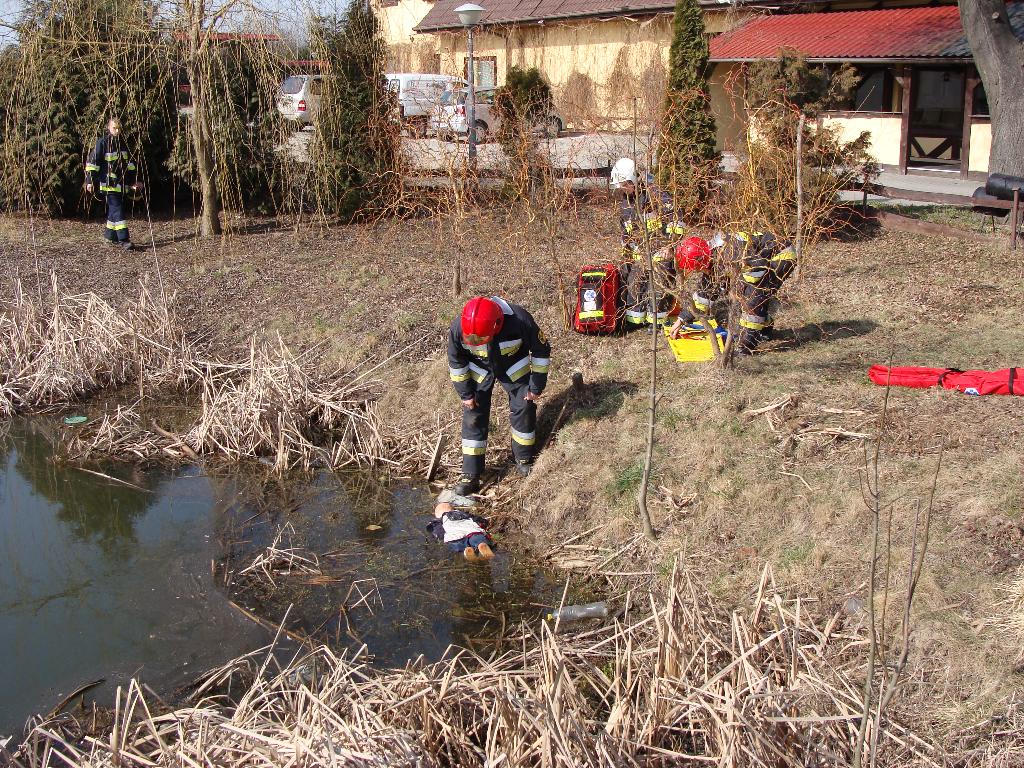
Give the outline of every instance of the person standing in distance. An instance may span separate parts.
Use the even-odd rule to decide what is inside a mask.
[[[125,192],[138,190],[140,186],[137,181],[137,166],[130,156],[121,136],[121,121],[112,117],[107,124],[107,133],[100,137],[88,158],[85,170],[86,180],[85,189],[90,194],[97,190],[106,198],[106,222],[103,237],[111,244],[117,245],[126,250],[133,249],[124,209]]]
[[[479,492],[481,477],[484,471],[492,393],[495,382],[499,383],[509,396],[512,448],[516,470],[523,476],[530,475],[536,447],[536,401],[546,388],[551,348],[544,334],[528,311],[497,296],[472,298],[465,305],[460,317],[453,319],[448,338],[448,358],[451,381],[463,405],[462,433],[463,473],[453,492],[461,496]]]

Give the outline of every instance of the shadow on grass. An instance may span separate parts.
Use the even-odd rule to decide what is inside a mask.
[[[795,349],[811,343],[828,342],[867,335],[877,328],[879,324],[870,320],[860,319],[856,320],[826,321],[821,323],[809,323],[798,328],[778,330],[776,335],[777,349]]]
[[[584,382],[580,389],[570,386],[550,399],[546,398],[538,416],[538,445],[545,446],[555,430],[560,429],[571,423],[582,419],[594,420],[613,415],[618,412],[626,397],[635,394],[639,386],[632,382],[610,379],[598,379],[592,382]]]

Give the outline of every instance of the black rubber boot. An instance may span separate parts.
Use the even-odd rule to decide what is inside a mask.
[[[755,330],[745,329],[740,336],[739,353],[746,355],[751,355],[762,344],[771,340],[773,335],[771,328],[766,328],[762,330]]]
[[[463,496],[467,496],[476,493],[480,490],[480,480],[479,476],[462,475],[458,483],[454,486],[453,491],[456,495]]]
[[[533,466],[532,462],[518,461],[515,464],[515,468],[518,473],[519,474],[524,477],[527,477],[531,474]]]

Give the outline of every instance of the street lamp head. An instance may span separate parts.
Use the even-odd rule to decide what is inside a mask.
[[[473,27],[478,23],[485,9],[479,5],[472,3],[466,3],[454,9],[460,20],[460,23],[465,27]]]

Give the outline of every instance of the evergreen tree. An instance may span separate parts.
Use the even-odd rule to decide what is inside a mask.
[[[317,202],[322,212],[347,218],[366,208],[385,209],[394,201],[401,181],[398,171],[399,129],[395,96],[387,87],[385,80],[386,47],[380,35],[377,18],[366,4],[355,2],[341,17],[329,16],[316,18],[311,26],[312,49],[316,58],[325,62],[319,111],[316,120],[316,133],[311,163]]]
[[[119,117],[142,179],[158,194],[167,189],[165,163],[170,147],[169,137],[174,113],[174,82],[160,54],[159,34],[153,23],[153,8],[144,0],[42,0],[28,5],[18,26],[19,45],[4,56],[11,75],[3,80],[13,86],[4,108],[0,152],[0,186],[5,207],[40,207],[53,214],[69,215],[87,202],[82,191],[85,160],[110,117]]]
[[[678,211],[694,210],[705,198],[709,181],[715,172],[718,157],[715,149],[716,127],[711,108],[708,83],[709,51],[701,9],[697,0],[677,0],[673,20],[673,37],[669,54],[669,66],[662,137],[658,152],[658,174],[660,182],[673,196]]]

